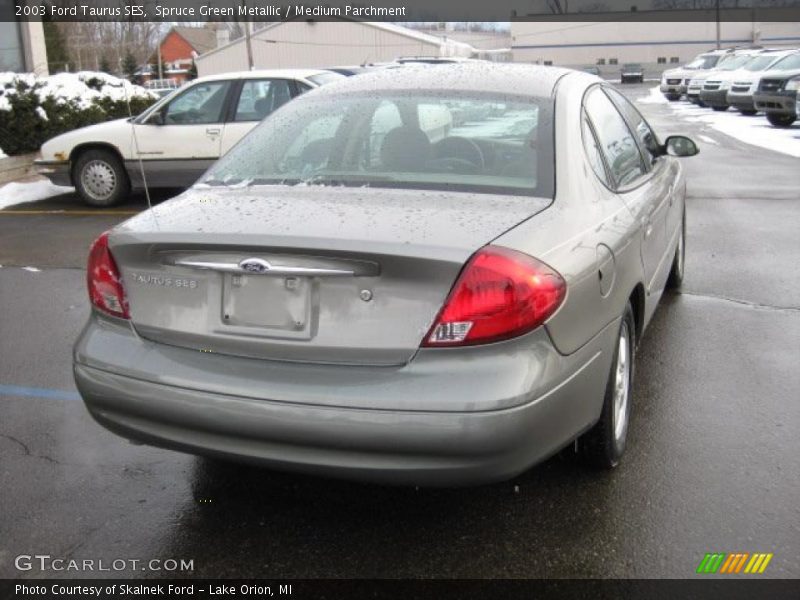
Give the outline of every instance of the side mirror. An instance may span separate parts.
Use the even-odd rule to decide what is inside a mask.
[[[663,152],[668,155],[680,157],[686,157],[693,156],[699,153],[699,150],[694,142],[689,137],[678,135],[674,135],[667,138],[663,146]]]
[[[164,115],[163,111],[159,110],[160,111],[156,111],[149,115],[144,124],[153,125],[164,125]]]

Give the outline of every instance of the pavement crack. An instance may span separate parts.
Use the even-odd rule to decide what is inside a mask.
[[[681,295],[718,300],[732,303],[756,309],[795,313],[800,312],[800,307],[788,306],[780,306],[760,303],[722,295],[681,290],[677,294]]]
[[[49,456],[45,455],[40,455],[32,453],[28,445],[23,442],[17,438],[10,435],[0,433],[0,437],[4,438],[12,442],[17,444],[23,451],[24,456],[41,459],[51,463],[60,465],[61,463],[57,460]]]

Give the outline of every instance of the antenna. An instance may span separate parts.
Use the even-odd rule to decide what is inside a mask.
[[[148,209],[152,209],[151,199],[142,160],[135,128],[130,102],[127,85],[127,80],[123,80],[123,91],[124,89],[126,103],[129,115],[129,122],[131,126],[132,137],[141,175],[145,193],[148,207]]]

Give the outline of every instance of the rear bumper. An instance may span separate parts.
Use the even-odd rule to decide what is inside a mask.
[[[711,91],[705,90],[701,90],[699,94],[699,99],[706,104],[713,107],[728,106],[727,97],[727,90],[715,90]]]
[[[555,453],[598,420],[618,323],[610,324],[580,351],[563,357],[553,349],[542,354],[539,345],[547,335],[543,328],[515,341],[498,344],[480,362],[474,352],[459,358],[457,352],[423,351],[407,365],[399,368],[288,364],[201,353],[143,341],[124,325],[104,324],[93,317],[76,345],[74,371],[76,383],[90,413],[102,426],[129,439],[191,453],[215,455],[259,463],[272,468],[384,483],[441,486],[475,484],[508,479]],[[404,410],[395,407],[422,399],[440,410]],[[225,381],[233,373],[250,391]],[[258,380],[248,375],[252,369],[262,373]],[[198,368],[193,381],[182,379]],[[105,352],[116,347],[112,361]],[[146,374],[156,364],[158,372]]]
[[[758,92],[754,94],[753,98],[756,109],[769,113],[792,114],[796,114],[795,110],[797,94],[795,91],[781,91],[779,92],[772,92],[767,94]]]
[[[34,165],[35,169],[38,174],[47,177],[54,185],[68,186],[72,186],[71,175],[71,166],[70,161],[55,161],[35,160]]]

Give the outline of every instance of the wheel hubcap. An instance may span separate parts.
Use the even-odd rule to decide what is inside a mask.
[[[117,183],[116,175],[113,168],[107,162],[99,160],[95,160],[88,163],[84,168],[82,172],[81,179],[85,191],[93,198],[99,200],[104,200],[110,197],[114,191]]]
[[[614,392],[614,432],[615,440],[619,443],[625,438],[628,420],[628,406],[630,390],[630,375],[631,357],[629,324],[625,320],[621,326],[615,375]]]

